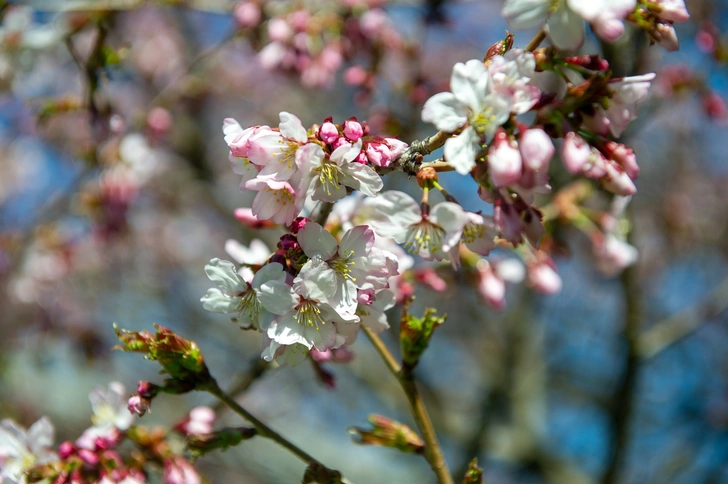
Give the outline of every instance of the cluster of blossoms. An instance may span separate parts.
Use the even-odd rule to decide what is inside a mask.
[[[603,40],[610,42],[617,40],[623,33],[625,20],[630,21],[646,31],[654,41],[671,51],[678,50],[678,42],[673,23],[686,21],[689,17],[684,0],[592,0],[588,1],[574,0],[506,0],[502,13],[514,29],[540,28],[545,25],[552,41],[558,48],[572,50],[579,48],[583,43],[585,34],[584,21],[588,22],[596,34]]]
[[[407,168],[421,145],[409,146],[395,139],[369,136],[367,125],[352,118],[337,126],[331,118],[307,131],[296,116],[282,111],[279,127],[257,126],[244,129],[234,120],[226,119],[223,129],[234,171],[242,176],[241,189],[258,191],[250,211],[241,209],[235,216],[256,228],[271,222],[287,226],[289,233],[282,236],[274,255],[229,241],[226,249],[241,266],[214,258],[205,270],[216,285],[201,299],[207,310],[234,315],[241,326],[263,332],[264,359],[295,364],[311,351],[315,362],[349,357],[346,349],[362,324],[380,332],[388,326],[383,311],[411,296],[413,281],[442,292],[447,284],[433,269],[419,270],[401,248],[428,261],[449,261],[455,269],[463,265],[476,274],[478,290],[489,305],[500,310],[505,304],[505,284],[526,281],[534,290],[548,295],[560,291],[562,283],[550,254],[553,242],[544,245],[545,220],[560,219],[580,226],[591,238],[600,269],[612,275],[635,261],[637,251],[626,242],[617,220],[634,192],[639,169],[633,149],[615,141],[637,116],[637,106],[645,101],[654,74],[613,79],[607,62],[595,55],[567,56],[556,48],[542,48],[531,52],[512,48],[512,34],[490,48],[484,61],[473,60],[453,66],[449,91],[433,95],[423,106],[422,119],[438,128],[444,157],[428,166],[415,156],[414,169]],[[508,1],[504,9],[511,22],[532,25],[547,21],[556,47],[581,45],[585,18],[601,36],[613,40],[621,33],[623,19],[651,19],[662,26],[688,18],[681,1],[638,4],[634,1],[588,5],[562,0],[553,11],[551,2]],[[591,221],[580,205],[591,190],[564,188],[546,213],[535,205],[537,195],[550,193],[549,168],[558,147],[566,172],[599,181],[602,188],[615,195],[615,209]],[[436,166],[473,177],[481,199],[493,206],[492,215],[467,211],[439,184]],[[381,174],[398,168],[416,175],[423,195],[420,201],[401,191],[382,191]],[[322,225],[299,216],[307,200],[334,203],[334,222]],[[519,259],[496,256],[485,259],[498,246],[515,248]],[[555,74],[557,88],[546,91],[547,76]],[[442,193],[444,201],[431,200],[430,193]],[[569,39],[558,39],[558,34],[579,34]],[[344,200],[353,190],[361,193]]]
[[[383,186],[382,180],[372,167],[386,167],[408,147],[397,139],[369,136],[367,126],[352,118],[340,126],[334,124],[329,117],[323,124],[306,131],[297,116],[281,111],[279,128],[260,126],[243,129],[234,119],[226,119],[223,128],[225,139],[230,149],[230,158],[234,171],[242,176],[240,189],[257,191],[252,208],[253,213],[259,220],[271,220],[276,223],[289,225],[302,211],[304,203],[309,197],[314,201],[335,202],[345,197],[348,190],[358,190],[369,196],[376,196]]]
[[[257,2],[248,0],[238,4],[235,9],[235,17],[241,27],[253,31],[256,37],[255,44],[265,44],[259,51],[258,59],[265,68],[278,70],[299,75],[303,85],[311,87],[327,86],[332,84],[336,74],[348,59],[365,56],[373,58],[373,65],[383,52],[399,49],[403,42],[385,11],[377,7],[377,2],[321,2],[308,6],[299,2]],[[358,85],[364,83],[369,77],[365,68],[356,64],[346,76]]]
[[[161,429],[151,430],[133,425],[135,420],[127,391],[121,383],[113,382],[106,388],[96,388],[89,395],[93,412],[92,419],[93,425],[74,441],[65,441],[53,451],[54,427],[46,417],[41,418],[26,431],[10,420],[3,420],[0,424],[0,481],[18,483],[36,482],[118,484],[141,484],[147,482],[148,472],[144,465],[149,464],[163,468],[164,482],[170,484],[200,484],[202,479],[190,462],[180,455],[184,445],[182,439],[211,434],[215,417],[214,412],[206,407],[197,407],[176,425],[172,434]],[[138,450],[133,457],[125,458],[118,448],[126,441],[131,441]]]
[[[235,315],[235,320],[245,328],[251,328],[262,332],[265,349],[262,355],[264,359],[297,364],[312,350],[325,352],[353,343],[361,323],[377,333],[389,327],[383,312],[394,304],[394,293],[388,288],[391,277],[398,275],[398,264],[394,254],[374,246],[376,237],[368,226],[355,226],[345,232],[339,240],[317,223],[300,218],[292,226],[292,233],[283,236],[278,245],[278,250],[261,265],[259,256],[252,250],[242,250],[240,245],[227,243],[232,256],[245,265],[238,271],[234,263],[214,258],[205,268],[207,275],[219,287],[210,289],[202,298],[204,308],[211,311]]]

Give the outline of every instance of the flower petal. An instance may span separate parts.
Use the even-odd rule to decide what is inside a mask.
[[[299,232],[297,237],[298,241],[306,255],[311,258],[318,256],[325,260],[330,260],[336,253],[338,246],[336,239],[318,223],[312,222],[308,222]]]
[[[454,132],[467,122],[467,109],[456,97],[453,93],[447,92],[443,92],[434,95],[426,101],[422,111],[422,120],[435,125],[440,130],[448,132]]]

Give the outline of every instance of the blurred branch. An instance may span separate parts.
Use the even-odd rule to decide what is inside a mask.
[[[362,325],[361,329],[369,339],[383,360],[386,366],[399,382],[410,404],[412,412],[418,427],[426,444],[424,455],[437,477],[440,484],[454,484],[445,460],[430,419],[414,380],[414,376],[411,371],[402,367],[393,356],[379,336],[374,333],[368,328]]]
[[[621,278],[625,308],[624,324],[621,331],[621,338],[625,346],[624,365],[610,404],[610,412],[611,440],[608,460],[606,468],[600,480],[601,484],[617,484],[618,480],[618,475],[624,463],[629,437],[629,428],[636,397],[635,393],[640,361],[638,350],[641,323],[643,314],[642,301],[642,293],[637,271],[639,266],[634,265],[623,271]],[[629,238],[633,239],[632,232]]]
[[[235,400],[249,389],[252,384],[264,375],[267,370],[272,366],[267,362],[258,356],[256,356],[251,363],[250,367],[246,373],[240,377],[238,381],[233,385],[227,393]],[[210,407],[217,413],[221,412],[225,407],[225,402],[219,401]]]
[[[60,12],[85,11],[108,11],[112,10],[119,11],[132,10],[148,4],[156,4],[167,6],[171,3],[173,6],[177,6],[213,13],[230,13],[238,0],[186,0],[166,1],[160,0],[156,1],[142,0],[25,0],[25,4],[39,11]]]
[[[267,438],[272,440],[292,453],[301,460],[310,465],[317,465],[323,467],[320,462],[273,430],[264,423],[256,418],[240,405],[232,398],[222,391],[213,379],[212,382],[205,385],[204,390],[216,397],[223,403],[254,426],[260,436]],[[336,472],[326,468],[328,470],[332,472]]]
[[[637,350],[640,358],[651,358],[667,348],[675,344],[697,329],[707,320],[717,316],[728,308],[728,278],[726,278],[700,303],[662,321],[642,333],[638,340]]]

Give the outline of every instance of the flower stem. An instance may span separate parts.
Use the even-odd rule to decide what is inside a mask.
[[[450,484],[454,483],[446,462],[431,421],[424,404],[411,371],[403,368],[395,358],[378,335],[372,332],[369,328],[362,326],[362,330],[367,336],[392,374],[397,378],[409,402],[415,420],[425,442],[425,457],[436,476],[439,484]]]
[[[537,49],[546,37],[547,36],[547,32],[545,28],[542,28],[531,40],[527,45],[524,50],[531,52]]]
[[[264,423],[255,417],[219,388],[215,381],[204,386],[204,390],[217,398],[235,412],[252,424],[255,428],[260,436],[270,439],[274,441],[291,452],[307,464],[321,464],[317,460],[273,430]]]

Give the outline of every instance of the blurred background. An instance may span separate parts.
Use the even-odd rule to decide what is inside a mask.
[[[418,120],[423,101],[447,87],[453,63],[481,57],[505,32],[499,1],[463,1],[261,2],[262,10],[231,1],[48,1],[2,2],[0,36],[0,415],[28,425],[45,414],[57,425],[56,442],[76,438],[90,423],[89,390],[117,379],[132,390],[140,379],[159,380],[157,366],[134,355],[110,351],[116,340],[111,324],[137,331],[159,323],[198,343],[220,385],[232,388],[261,367],[259,334],[241,331],[228,317],[205,312],[198,300],[211,285],[202,268],[213,257],[229,259],[223,248],[230,237],[246,245],[256,237],[274,249],[280,230],[249,228],[233,217],[234,208],[250,206],[252,195],[238,191],[239,176],[232,173],[221,129],[223,118],[235,117],[243,127],[259,124],[277,125],[279,110],[296,113],[307,127],[332,115],[339,124],[352,115],[368,122],[372,132],[419,140],[435,131]],[[583,53],[602,52],[618,75],[658,72],[651,96],[622,140],[636,151],[642,170],[630,208],[632,242],[642,254],[636,265],[617,275],[600,273],[589,237],[578,229],[553,223],[548,227],[557,247],[554,258],[564,285],[559,295],[540,296],[524,285],[510,286],[505,311],[491,310],[474,288],[473,275],[438,266],[437,273],[448,285],[416,284],[414,314],[431,305],[448,314],[416,372],[451,469],[460,477],[471,458],[478,457],[488,483],[728,483],[728,197],[728,112],[728,1],[687,1],[691,21],[676,26],[682,49],[672,54],[649,44],[643,32],[628,30],[617,45],[603,46],[589,33]],[[376,412],[413,425],[401,390],[364,337],[358,339],[352,363],[324,366],[334,379],[333,389],[308,361],[294,368],[267,368],[238,398],[251,412],[354,482],[434,483],[425,459],[384,448],[357,446],[346,431]],[[226,452],[208,455],[198,462],[209,482],[299,483],[304,464],[264,439],[254,439]],[[304,5],[317,14],[304,20],[322,32],[305,42],[312,55],[297,64],[269,46],[270,17]],[[207,395],[160,396],[142,424],[173,424],[195,405],[214,404]],[[440,180],[468,209],[488,211],[470,179],[447,173]],[[395,349],[399,308],[392,309],[385,341]],[[556,193],[569,181],[564,168],[552,163],[552,184]],[[388,187],[411,191],[416,184],[402,175],[387,177]],[[610,196],[596,189],[589,201],[596,211],[608,209]],[[524,46],[534,32],[517,32],[516,46]],[[239,417],[220,411],[222,422],[239,426]]]

